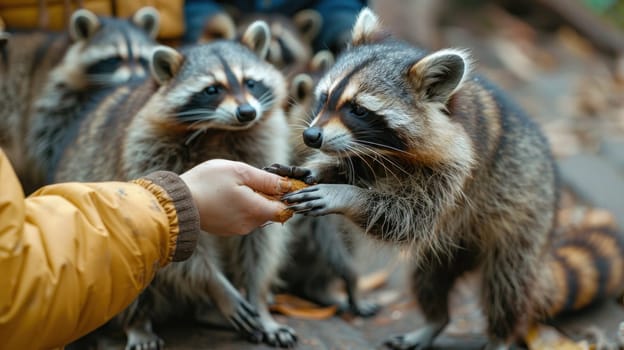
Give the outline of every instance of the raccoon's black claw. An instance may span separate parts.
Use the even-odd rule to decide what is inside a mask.
[[[311,184],[307,181],[312,181],[315,179],[311,174],[311,170],[309,169],[296,166],[289,166],[276,163],[262,169],[264,170],[281,176],[288,177],[304,181],[308,184]]]
[[[292,205],[287,207],[287,209],[289,209],[297,213],[301,214],[305,214],[313,210],[317,210],[325,208],[323,207],[325,206],[321,204],[307,203],[302,203],[300,204]]]
[[[251,340],[259,337],[261,342],[263,327],[258,313],[255,308],[242,299],[238,301],[235,312],[227,317],[235,329],[247,338]]]
[[[298,191],[287,194],[282,196],[281,200],[285,201],[288,203],[298,203],[321,198],[320,195],[316,195],[310,194],[319,190],[315,187],[310,187]]]

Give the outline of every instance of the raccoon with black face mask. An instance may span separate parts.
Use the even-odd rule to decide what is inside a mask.
[[[308,217],[298,216],[291,219],[287,224],[292,234],[288,249],[288,260],[280,271],[280,289],[304,298],[323,306],[337,306],[338,312],[350,312],[358,316],[368,317],[376,314],[379,309],[377,304],[359,299],[357,293],[358,271],[353,260],[353,232],[357,229],[343,217],[336,215],[321,217]],[[311,60],[304,71],[296,74],[290,82],[290,100],[287,111],[287,116],[291,129],[290,143],[292,151],[291,164],[302,164],[307,157],[314,154],[313,150],[305,146],[300,136],[302,129],[310,123],[314,97],[313,90],[317,83],[334,63],[334,55],[328,51],[319,51]],[[337,280],[343,281],[346,296],[346,300],[339,297],[332,288]]]
[[[32,33],[14,34],[10,40],[8,80],[3,79],[1,91],[13,103],[5,105],[2,114],[15,121],[15,134],[26,143],[20,147],[22,155],[26,154],[28,164],[22,178],[27,193],[52,180],[50,174],[52,164],[58,161],[59,153],[85,105],[89,104],[91,96],[128,81],[145,79],[149,74],[148,60],[152,50],[157,45],[154,39],[158,32],[160,14],[153,8],[145,6],[128,19],[99,17],[84,8],[72,13],[67,34]]]
[[[151,60],[152,79],[123,84],[98,97],[85,112],[75,138],[63,153],[55,172],[55,181],[70,181],[125,180],[139,177],[157,170],[166,170],[181,173],[204,161],[217,158],[241,161],[259,167],[280,159],[287,162],[289,151],[287,125],[282,108],[286,98],[285,80],[281,73],[264,60],[271,35],[265,22],[254,22],[243,35],[240,43],[233,41],[217,41],[184,49],[180,52],[166,47],[160,47],[154,50]],[[184,262],[168,265],[157,273],[151,286],[120,319],[128,327],[129,347],[158,346],[161,342],[151,330],[150,319],[164,320],[172,316],[202,310],[200,306],[210,301],[240,333],[254,341],[262,341],[273,346],[292,347],[296,342],[295,332],[291,328],[277,323],[269,313],[266,300],[269,285],[276,273],[287,239],[285,228],[280,225],[267,225],[243,237],[223,237],[212,234],[201,234],[194,254]]]
[[[565,234],[554,237],[559,183],[548,143],[537,125],[500,91],[484,79],[470,73],[471,60],[464,50],[448,49],[429,53],[389,37],[374,13],[367,9],[360,13],[353,30],[352,45],[317,85],[314,118],[303,134],[304,143],[317,151],[300,168],[275,164],[267,169],[279,174],[304,179],[314,185],[283,197],[294,211],[313,216],[340,214],[352,221],[369,237],[401,247],[411,252],[413,263],[412,288],[426,319],[425,327],[390,339],[385,344],[394,349],[427,349],[449,322],[448,294],[456,279],[466,271],[478,269],[482,272],[481,298],[487,321],[488,349],[506,349],[523,335],[533,321],[568,310],[576,310],[622,290],[624,242],[616,231],[601,231],[586,235]]]

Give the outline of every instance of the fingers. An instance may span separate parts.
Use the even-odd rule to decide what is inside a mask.
[[[239,173],[241,175],[242,183],[256,191],[263,193],[270,196],[274,196],[281,195],[290,191],[291,184],[288,180],[278,175],[259,169],[249,166],[245,166]]]
[[[259,225],[267,221],[274,221],[275,218],[279,217],[282,212],[286,209],[286,205],[282,202],[277,200],[272,200],[250,190],[248,197],[248,202],[249,208],[253,208],[253,214]]]

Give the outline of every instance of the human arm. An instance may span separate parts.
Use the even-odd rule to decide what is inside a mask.
[[[167,172],[157,172],[131,183],[119,182],[93,183],[69,183],[46,186],[26,199],[7,159],[0,149],[0,276],[0,338],[6,348],[50,348],[64,345],[102,324],[126,307],[149,283],[158,269],[173,260],[182,260],[192,253],[199,228],[199,214],[191,197],[204,196],[211,199],[210,194],[194,189],[198,182],[205,182],[214,171],[228,171],[231,177],[237,177],[236,171],[203,166],[189,170],[192,177],[185,182],[175,174]],[[241,197],[226,207],[236,214],[249,204],[243,200],[249,191],[235,192]],[[257,190],[270,191],[272,184],[277,184],[274,190],[279,191],[279,182],[269,181],[280,177],[269,174],[269,180],[258,174],[253,179],[267,182],[265,187]],[[269,210],[255,213],[260,217],[252,219],[264,222],[276,215]],[[267,200],[259,205],[273,205],[272,201]],[[241,162],[232,169],[244,168]],[[224,182],[223,188],[230,186],[231,182]],[[272,207],[281,210],[282,203]]]

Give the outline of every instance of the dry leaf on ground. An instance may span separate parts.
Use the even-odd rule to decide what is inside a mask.
[[[284,315],[297,318],[316,320],[321,320],[330,318],[336,314],[337,308],[336,306],[322,307],[308,301],[289,294],[277,294],[275,297],[275,302],[270,308],[271,311],[278,312]]]

